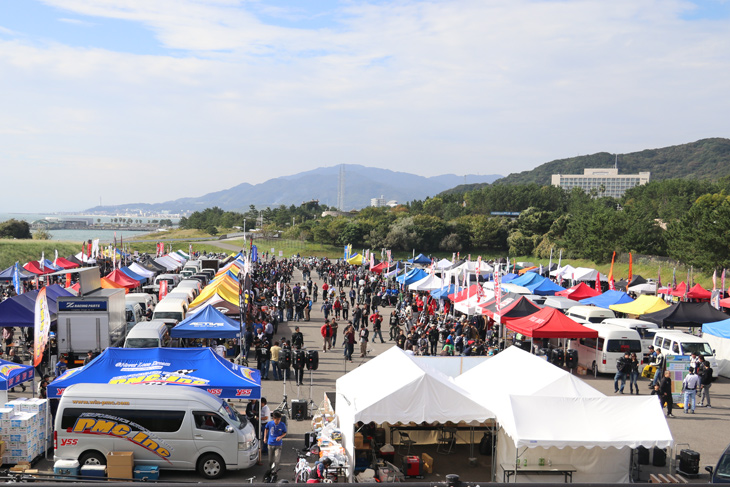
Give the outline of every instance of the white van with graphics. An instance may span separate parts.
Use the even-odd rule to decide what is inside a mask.
[[[135,464],[157,466],[161,469],[197,470],[200,475],[209,480],[221,477],[228,470],[244,469],[255,465],[258,459],[258,442],[253,428],[244,415],[238,414],[226,401],[194,387],[182,386],[141,385],[75,384],[64,390],[56,413],[54,439],[54,459],[78,460],[81,465],[106,465],[105,453],[112,451],[133,451]]]

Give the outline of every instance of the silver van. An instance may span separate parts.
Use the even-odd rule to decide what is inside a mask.
[[[76,384],[67,388],[61,397],[55,419],[54,460],[77,460],[82,465],[106,465],[105,453],[112,451],[133,451],[135,465],[157,466],[161,469],[195,470],[207,480],[218,479],[228,470],[244,469],[255,465],[258,459],[258,443],[254,429],[244,415],[238,413],[225,401],[203,390],[188,386]]]
[[[139,323],[129,332],[125,340],[124,348],[151,348],[166,347],[170,346],[170,335],[166,323],[160,320]]]
[[[573,306],[566,311],[565,315],[582,324],[591,323],[600,323],[606,319],[615,318],[615,315],[613,311],[609,309],[601,308],[594,306]]]
[[[183,321],[186,315],[188,307],[188,302],[184,299],[177,299],[173,297],[166,297],[160,301],[155,308],[152,319],[154,320],[161,319],[173,319],[179,322]]]

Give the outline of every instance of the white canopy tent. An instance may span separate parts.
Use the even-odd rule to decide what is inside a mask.
[[[445,285],[445,280],[438,276],[430,274],[420,280],[415,282],[408,285],[408,289],[412,291],[428,291],[437,289],[441,289]]]
[[[436,263],[435,267],[439,270],[447,270],[453,267],[454,263],[447,259],[442,259]]]
[[[485,290],[482,298],[477,295],[470,296],[469,298],[455,303],[453,309],[467,315],[482,314],[481,309],[479,305],[494,299],[494,291]]]
[[[647,295],[656,295],[657,287],[656,283],[647,283],[635,285],[628,288],[628,292],[637,294],[638,295],[646,294]]]
[[[574,269],[571,279],[575,281],[595,281],[598,277],[599,273],[596,269],[581,267]],[[607,275],[601,275],[600,277],[602,282],[607,282]],[[564,278],[569,277],[564,275]]]
[[[133,262],[128,268],[136,274],[150,279],[154,277],[155,272],[149,270],[145,268],[136,262]]]
[[[554,277],[558,277],[562,276],[564,280],[565,279],[572,279],[573,271],[575,271],[575,268],[568,264],[558,268],[550,272],[550,276]]]
[[[163,257],[158,257],[154,259],[155,262],[163,266],[169,271],[173,271],[181,267],[180,262],[166,256],[161,256]]]
[[[421,367],[401,349],[394,347],[336,380],[336,410],[345,448],[351,468],[354,464],[354,433],[353,426],[357,421],[394,424],[399,423],[439,423],[454,422],[481,423],[495,417],[492,412],[472,398],[445,375],[430,368]]]

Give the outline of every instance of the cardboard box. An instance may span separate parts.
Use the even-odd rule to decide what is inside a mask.
[[[362,433],[356,433],[354,436],[354,445],[356,449],[362,449],[363,447],[364,438]]]
[[[425,453],[422,453],[422,457],[423,467],[425,471],[425,472],[430,474],[433,473],[433,467],[434,461],[432,457]]]
[[[113,466],[107,465],[107,474],[108,478],[133,479],[133,465],[125,466]]]
[[[130,467],[130,476],[131,474],[131,469],[134,463],[133,452],[129,451],[117,451],[113,452],[109,452],[106,454],[107,466],[115,466]]]

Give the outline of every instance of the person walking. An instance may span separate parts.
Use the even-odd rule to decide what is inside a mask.
[[[672,386],[671,375],[670,371],[665,371],[664,376],[661,380],[659,384],[660,395],[662,404],[666,404],[667,410],[667,417],[675,417],[672,413],[673,407]]]
[[[383,319],[377,310],[369,318],[373,325],[373,335],[374,333],[373,340],[379,337],[381,341],[381,343],[385,343],[382,334],[382,321]]]
[[[356,341],[355,334],[355,330],[351,322],[347,322],[349,323],[344,333],[345,359],[352,363],[352,357],[354,350],[354,346]]]
[[[631,353],[630,360],[630,369],[629,376],[630,388],[630,392],[633,396],[635,390],[636,395],[639,395],[638,380],[640,374],[638,368],[640,364],[637,357],[636,353]]]
[[[696,395],[700,385],[700,377],[695,372],[695,368],[691,367],[689,369],[689,374],[683,379],[682,390],[684,394],[684,412],[686,415],[689,411],[690,405],[691,402],[691,413],[694,414],[696,405]]]
[[[15,348],[10,348],[8,353],[9,357],[9,361],[18,364],[22,364],[22,360],[15,353]],[[25,384],[21,383],[20,384],[19,383],[20,387],[21,387],[23,392],[25,392],[26,388]],[[15,388],[14,387],[10,389],[10,392],[15,392]]]
[[[623,394],[626,380],[630,372],[631,368],[631,361],[629,352],[628,351],[624,353],[624,357],[620,358],[617,362],[617,371],[614,378],[614,383],[615,393]],[[618,382],[621,381],[620,389]]]
[[[283,439],[287,434],[287,425],[281,421],[282,416],[279,411],[274,411],[272,414],[272,420],[266,424],[264,435],[264,442],[267,446],[268,450],[268,469],[269,471],[273,470],[275,466],[279,464],[281,457],[281,452],[283,443]]]
[[[658,383],[662,376],[663,370],[664,361],[664,357],[660,349],[656,349],[656,356],[654,360],[650,365],[655,366],[656,370],[653,378],[650,383],[650,387],[652,387],[657,383]]]
[[[367,353],[367,348],[369,340],[369,331],[364,323],[361,326],[359,334],[361,357],[365,357]]]
[[[331,349],[331,328],[329,323],[325,318],[325,323],[321,326],[320,332],[323,339],[323,352],[325,352],[329,349]]]
[[[701,390],[700,407],[704,407],[711,408],[710,392],[710,388],[712,384],[713,376],[713,371],[709,363],[705,360],[703,360],[699,363],[702,364],[700,376]]]

